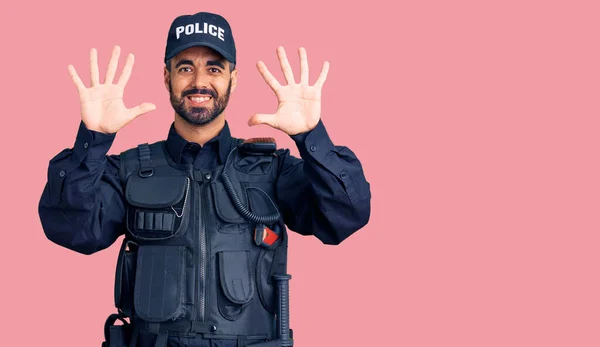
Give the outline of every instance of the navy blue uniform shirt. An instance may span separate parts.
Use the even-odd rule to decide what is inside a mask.
[[[105,134],[88,130],[82,121],[73,148],[65,149],[49,161],[48,179],[39,202],[38,210],[44,232],[52,242],[83,254],[90,254],[109,247],[125,232],[125,213],[124,190],[119,177],[119,155],[107,155],[116,134]],[[291,136],[298,148],[301,159],[291,155],[287,149],[278,151],[283,158],[276,186],[277,204],[286,225],[291,230],[304,235],[313,235],[326,244],[338,244],[368,223],[370,215],[370,185],[366,180],[360,161],[348,147],[333,145],[321,120],[315,128],[305,133]],[[227,122],[217,136],[202,146],[185,140],[176,132],[172,123],[166,142],[167,152],[176,163],[193,163],[196,169],[211,169],[222,163],[235,140],[230,133]]]

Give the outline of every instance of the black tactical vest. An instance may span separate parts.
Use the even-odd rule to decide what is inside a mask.
[[[277,152],[261,153],[242,150],[242,140],[238,140],[238,144],[229,154],[225,163],[211,170],[195,170],[191,164],[179,165],[172,161],[166,150],[164,141],[141,145],[121,153],[121,178],[125,188],[127,229],[118,261],[115,288],[115,304],[122,315],[129,317],[134,327],[156,333],[161,341],[166,344],[166,335],[190,336],[200,333],[206,338],[219,338],[255,340],[277,339],[279,334],[276,320],[282,304],[287,311],[287,293],[279,293],[275,280],[277,276],[286,274],[287,250],[286,228],[276,207],[275,186],[279,168]],[[275,230],[263,241],[261,232]]]

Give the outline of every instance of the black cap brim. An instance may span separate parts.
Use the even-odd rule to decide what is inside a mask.
[[[218,46],[209,42],[199,41],[194,42],[175,48],[170,54],[165,57],[165,65],[167,61],[186,49],[196,46],[205,46],[211,48],[219,53],[227,60],[231,63],[235,64],[236,62],[232,55],[221,47]]]

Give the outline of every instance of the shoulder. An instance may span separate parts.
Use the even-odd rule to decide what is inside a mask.
[[[119,155],[121,158],[138,157],[139,157],[140,146],[141,147],[149,147],[152,151],[160,150],[165,140],[161,140],[151,143],[141,143],[134,147],[129,148],[121,152]]]
[[[123,151],[119,154],[121,164],[120,167],[120,172],[122,179],[125,179],[131,172],[139,170],[140,166],[140,157],[147,155],[155,156],[156,154],[163,156],[162,147],[165,140],[162,140],[151,143],[142,143],[130,148]]]

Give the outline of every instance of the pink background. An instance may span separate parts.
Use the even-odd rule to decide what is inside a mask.
[[[368,225],[338,247],[323,246],[315,239],[292,234],[290,244],[292,326],[296,333],[296,346],[600,346],[600,232],[599,97],[600,65],[598,1],[405,1],[386,6],[382,0],[331,5],[329,0],[292,2],[213,1],[209,3],[176,1],[99,2],[75,1],[14,2],[1,6],[2,64],[2,205],[2,346],[100,346],[104,318],[113,311],[113,280],[118,245],[89,257],[53,245],[44,237],[37,214],[37,203],[45,182],[48,161],[63,148],[72,147],[79,122],[77,93],[68,76],[67,65],[72,63],[87,83],[89,48],[97,47],[103,74],[114,43],[136,55],[136,64],[124,96],[127,106],[147,101],[157,104],[157,110],[136,120],[119,133],[110,153],[165,138],[173,113],[162,80],[162,60],[168,26],[177,15],[205,10],[223,14],[232,24],[238,49],[239,86],[232,97],[227,116],[234,136],[275,136],[280,146],[295,149],[291,139],[265,126],[250,128],[245,123],[254,112],[274,112],[277,100],[254,67],[262,59],[280,79],[275,52],[276,45],[284,45],[298,74],[297,47],[306,46],[313,83],[325,59],[332,64],[324,89],[322,118],[335,144],[348,146],[360,157],[372,189],[372,216]]]

